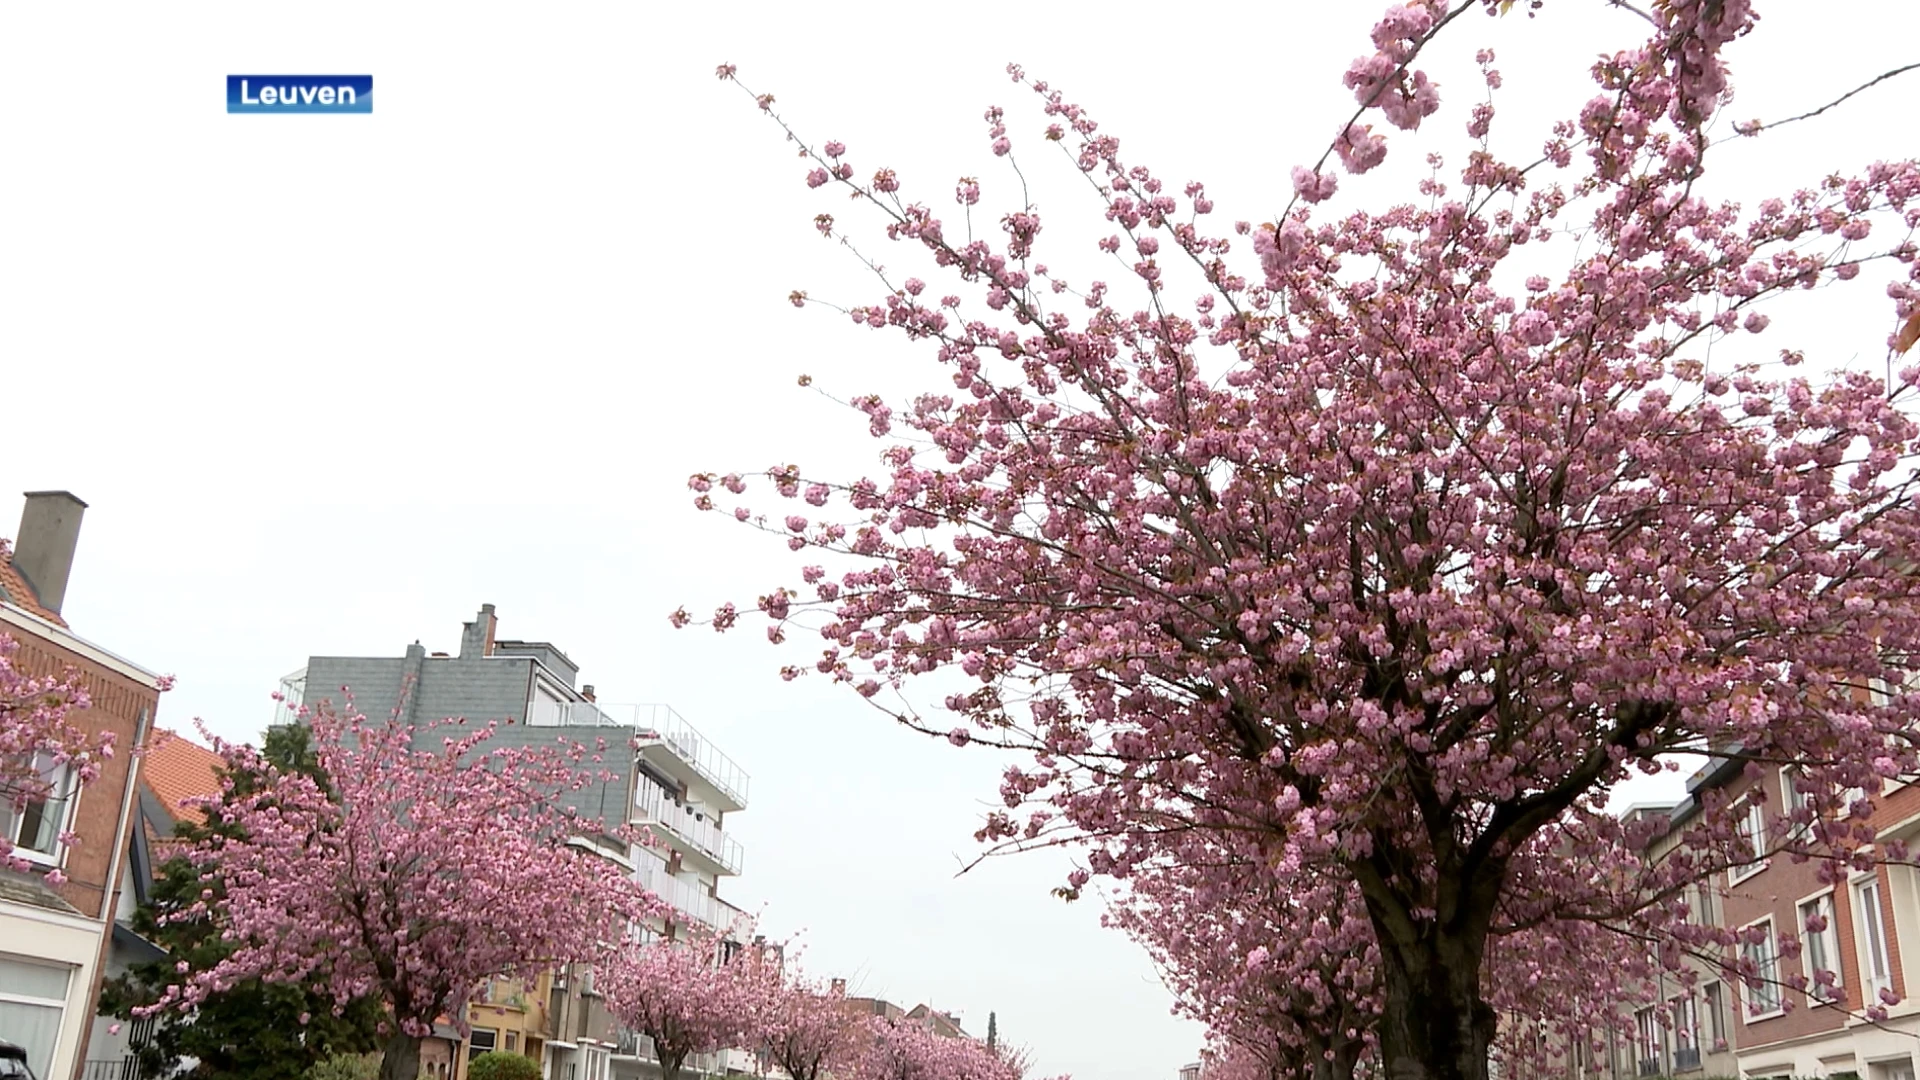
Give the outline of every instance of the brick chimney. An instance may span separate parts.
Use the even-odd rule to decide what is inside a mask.
[[[68,491],[37,491],[27,492],[13,551],[12,564],[33,589],[40,606],[56,613],[61,612],[68,584],[83,514],[88,505]]]
[[[494,604],[482,604],[476,620],[464,624],[459,656],[464,659],[488,656],[492,654],[497,624]]]

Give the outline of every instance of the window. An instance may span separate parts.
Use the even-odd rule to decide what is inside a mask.
[[[1645,1008],[1635,1014],[1636,1033],[1635,1046],[1639,1076],[1646,1077],[1657,1076],[1663,1073],[1661,1033],[1653,1008]]]
[[[61,847],[58,837],[67,827],[73,800],[69,770],[45,754],[37,756],[35,762],[39,780],[44,786],[45,797],[30,799],[24,807],[16,808],[11,797],[0,792],[0,831],[15,845],[14,854],[30,861],[48,865],[57,864]]]
[[[1764,926],[1765,934],[1759,941],[1742,945],[1744,959],[1751,963],[1757,974],[1755,982],[1746,986],[1746,1013],[1749,1021],[1782,1012],[1782,1002],[1779,984],[1778,960],[1771,919],[1757,925]]]
[[[1701,1053],[1698,1040],[1696,1001],[1692,994],[1672,999],[1671,1005],[1672,1029],[1674,1042],[1673,1071],[1680,1072],[1698,1069],[1701,1064]]]
[[[468,1055],[469,1061],[483,1053],[494,1050],[497,1045],[497,1031],[493,1029],[473,1028],[468,1040]]]
[[[1746,860],[1741,864],[1731,867],[1729,871],[1729,880],[1736,883],[1757,873],[1766,868],[1763,860],[1767,852],[1767,842],[1765,824],[1765,808],[1760,802],[1750,800],[1746,805],[1743,817],[1739,825],[1739,832],[1744,850],[1737,852],[1736,857]]]
[[[1859,960],[1863,984],[1867,993],[1867,1003],[1871,1004],[1880,991],[1890,987],[1890,968],[1880,902],[1878,880],[1869,878],[1855,887],[1855,900],[1860,950]]]
[[[1692,904],[1695,925],[1708,927],[1717,926],[1716,910],[1714,889],[1710,881],[1704,880],[1696,882]]]
[[[1715,980],[1704,987],[1703,996],[1707,1014],[1708,1033],[1712,1040],[1711,1047],[1716,1052],[1726,1048],[1728,1027],[1723,984]]]
[[[1803,937],[1803,963],[1808,982],[1807,994],[1810,1001],[1815,1003],[1839,1001],[1843,997],[1837,925],[1834,912],[1832,893],[1828,892],[1798,905],[1800,924]]]
[[[47,1077],[62,1024],[72,969],[0,957],[0,1031],[6,1039],[24,1047],[29,1065],[37,1076]]]
[[[505,1036],[505,1049],[509,1052],[517,1052],[519,1048],[518,1045],[518,1032],[507,1032]]]
[[[1780,772],[1784,810],[1790,817],[1798,812],[1805,811],[1807,815],[1807,823],[1797,823],[1791,826],[1791,833],[1797,838],[1810,829],[1812,820],[1810,782],[1805,779],[1804,770],[1797,768],[1783,768]]]

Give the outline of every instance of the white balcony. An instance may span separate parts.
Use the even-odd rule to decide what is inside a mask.
[[[741,873],[744,852],[738,842],[729,837],[710,819],[705,819],[704,808],[693,808],[680,803],[663,787],[643,775],[635,778],[635,805],[632,820],[652,829],[658,837],[682,853],[683,858],[693,860],[708,872],[716,875]]]
[[[530,726],[623,727],[634,731],[636,749],[641,756],[693,790],[700,800],[722,812],[745,810],[750,776],[668,706],[659,704],[607,705],[567,703],[541,710],[527,719]]]
[[[698,883],[677,878],[667,873],[663,864],[651,856],[639,855],[632,879],[656,895],[687,919],[713,929],[724,931],[731,929],[742,917],[740,910],[715,897]]]

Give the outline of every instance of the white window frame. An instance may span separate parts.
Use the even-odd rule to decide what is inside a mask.
[[[1835,889],[1828,887],[1797,901],[1795,907],[1796,924],[1802,941],[1801,961],[1803,973],[1808,981],[1805,996],[1810,1008],[1844,1003],[1846,982],[1839,938]],[[1807,929],[1808,907],[1825,916],[1826,928],[1817,934]],[[1815,981],[1816,970],[1831,970],[1835,981],[1831,987],[1821,988]],[[1816,967],[1813,955],[1816,941],[1825,967]]]
[[[73,1018],[69,1016],[69,999],[72,995],[75,970],[71,965],[61,965],[34,958],[0,953],[0,957],[14,963],[51,970],[61,970],[67,979],[66,997],[57,999],[0,990],[0,1001],[32,1008],[48,1008],[56,1011],[59,1019],[55,1029],[54,1046],[47,1062],[41,1064],[42,1069],[50,1069],[51,1059],[58,1056],[59,1048],[65,1037]]]
[[[1634,1076],[1659,1075],[1666,1071],[1664,1044],[1657,1006],[1650,1005],[1635,1011],[1634,1066]],[[1651,1074],[1646,1070],[1649,1062],[1655,1067]]]
[[[1727,985],[1723,980],[1715,979],[1701,985],[1701,994],[1708,1016],[1708,1026],[1713,1040],[1702,1048],[1706,1052],[1722,1052],[1721,1047],[1731,1048],[1730,1021],[1726,1011]]]
[[[1701,1044],[1698,1000],[1695,994],[1690,991],[1669,999],[1669,1012],[1672,1019],[1673,1047],[1674,1060],[1667,1062],[1672,1072],[1679,1072],[1678,1057],[1681,1051],[1689,1048],[1695,1051],[1700,1059],[1686,1071],[1694,1071],[1704,1067],[1705,1049]]]
[[[1743,931],[1764,924],[1767,929],[1765,945],[1769,959],[1770,970],[1763,966],[1760,972],[1761,982],[1759,986],[1749,985],[1743,977],[1739,984],[1742,1012],[1749,1023],[1785,1015],[1785,997],[1780,977],[1780,954],[1774,918],[1770,915],[1741,927]],[[1771,1007],[1757,1010],[1754,995],[1757,991],[1770,995]],[[1741,943],[1741,959],[1751,959],[1755,944]]]
[[[1795,777],[1806,770],[1796,766],[1787,766],[1780,769],[1779,773],[1783,799],[1782,805],[1790,835],[1796,839],[1801,838],[1811,831],[1813,823],[1812,816],[1806,824],[1793,821],[1793,814],[1804,807],[1811,810],[1811,796],[1800,789]]]
[[[1880,901],[1882,885],[1876,873],[1857,878],[1851,885],[1855,921],[1856,955],[1865,1005],[1879,1004],[1879,991],[1891,988],[1891,951]]]
[[[1703,927],[1714,927],[1718,925],[1716,906],[1717,895],[1710,877],[1704,877],[1695,883],[1694,892],[1694,924]]]
[[[22,844],[19,831],[24,818],[9,802],[0,803],[0,829],[4,829],[7,840],[13,844],[11,855],[37,865],[49,867],[64,867],[67,845],[58,838],[71,829],[81,790],[80,786],[73,783],[73,771],[70,765],[53,765],[50,755],[36,755],[36,762],[44,756],[48,763],[35,771],[49,778],[49,795],[42,805],[58,803],[63,807],[61,818],[56,825],[50,851],[46,852]]]
[[[1752,861],[1729,867],[1728,874],[1730,884],[1738,884],[1769,868],[1769,860],[1765,858],[1767,849],[1765,808],[1763,804],[1749,797],[1745,802],[1744,811],[1745,816],[1739,827],[1740,836],[1746,840],[1747,854]]]

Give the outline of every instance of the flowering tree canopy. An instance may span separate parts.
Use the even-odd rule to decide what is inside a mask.
[[[780,999],[781,983],[779,967],[757,949],[728,948],[718,935],[697,929],[679,940],[658,940],[644,944],[625,943],[609,951],[596,967],[596,984],[613,1016],[630,1029],[651,1039],[666,1080],[676,1080],[688,1057],[752,1043]]]
[[[1330,873],[1308,883],[1279,879],[1258,862],[1240,861],[1220,849],[1204,850],[1190,843],[1180,861],[1143,868],[1130,876],[1128,894],[1112,906],[1104,921],[1124,930],[1144,945],[1176,997],[1176,1010],[1206,1025],[1211,1045],[1234,1048],[1278,1076],[1350,1080],[1363,1061],[1369,1060],[1379,1009],[1379,959],[1363,904],[1351,882]]]
[[[382,1080],[414,1080],[420,1039],[440,1016],[464,1026],[467,1002],[492,977],[532,978],[556,963],[587,961],[652,903],[615,865],[568,842],[599,824],[577,820],[556,799],[593,781],[583,747],[490,748],[491,728],[451,729],[439,750],[416,750],[412,726],[321,709],[308,716],[321,780],[271,767],[254,748],[213,740],[228,775],[207,810],[234,828],[204,837],[190,853],[195,861],[217,868],[226,888],[176,917],[213,916],[237,948],[215,966],[169,987],[159,1006],[190,1010],[201,1000],[247,979],[303,984],[330,996],[338,1008],[370,995],[390,1009],[390,1035],[382,1065]],[[239,790],[231,778],[243,775],[255,782]]]
[[[793,1080],[821,1080],[822,1076],[851,1067],[865,1031],[858,1014],[849,1007],[843,988],[837,983],[825,987],[793,971],[763,1014],[759,1023],[758,1044],[766,1058]]]
[[[1650,37],[1593,65],[1597,91],[1514,160],[1493,137],[1500,73],[1480,54],[1489,101],[1472,109],[1463,165],[1421,181],[1418,202],[1328,214],[1334,157],[1352,172],[1376,166],[1386,147],[1361,121],[1372,108],[1407,130],[1436,113],[1438,90],[1410,64],[1443,28],[1479,3],[1394,5],[1346,78],[1361,108],[1317,165],[1294,171],[1294,199],[1277,221],[1213,229],[1204,185],[1166,183],[1057,89],[1009,71],[1039,98],[1044,134],[1091,183],[1119,280],[1075,283],[1041,259],[1042,215],[1023,201],[976,231],[982,184],[962,180],[957,221],[909,198],[895,169],[858,173],[844,144],[807,142],[755,96],[809,160],[808,185],[835,185],[877,216],[900,261],[922,259],[944,288],[873,266],[885,293],[842,310],[858,325],[920,343],[945,367],[947,386],[903,403],[854,398],[873,437],[889,440],[882,476],[845,480],[781,464],[765,474],[787,513],[722,503],[748,486],[741,474],[693,476],[697,507],[729,513],[821,558],[758,602],[776,642],[815,611],[826,649],[808,666],[882,704],[914,674],[956,672],[971,686],[944,699],[957,724],[887,703],[898,720],[932,734],[1027,751],[981,835],[1017,848],[1063,839],[1088,845],[1088,871],[1123,878],[1163,857],[1166,833],[1193,829],[1253,832],[1282,887],[1308,890],[1327,874],[1354,883],[1381,962],[1381,1065],[1397,1077],[1484,1078],[1498,1023],[1482,971],[1502,929],[1568,920],[1639,926],[1672,964],[1688,940],[1677,892],[1736,851],[1736,814],[1711,793],[1678,855],[1639,869],[1650,835],[1603,813],[1611,786],[1684,755],[1802,763],[1819,854],[1833,874],[1871,839],[1848,793],[1915,770],[1916,700],[1900,691],[1920,661],[1911,401],[1920,370],[1795,372],[1803,353],[1708,364],[1708,344],[1764,333],[1770,309],[1815,286],[1881,277],[1897,328],[1920,319],[1913,227],[1920,224],[1920,164],[1902,160],[1824,176],[1747,209],[1706,196],[1707,125],[1728,89],[1724,50],[1756,25],[1746,0],[1668,0],[1652,7]],[[991,152],[1013,156],[1005,111],[987,112]],[[815,227],[853,244],[826,213]]]
[[[88,707],[88,697],[76,674],[61,678],[25,675],[14,665],[18,644],[10,637],[0,633],[0,797],[13,815],[23,815],[52,796],[52,781],[63,767],[70,770],[73,784],[87,784],[97,777],[102,761],[112,755],[115,740],[111,731],[91,735],[68,719],[70,713]],[[0,832],[0,866],[22,871],[31,864],[14,853],[14,837]],[[0,560],[6,556],[4,541],[0,541]]]
[[[866,1036],[848,1074],[855,1080],[1021,1080],[1022,1064],[987,1048],[984,1044],[963,1036],[943,1036],[933,1031],[930,1026],[901,1018],[869,1017]]]

